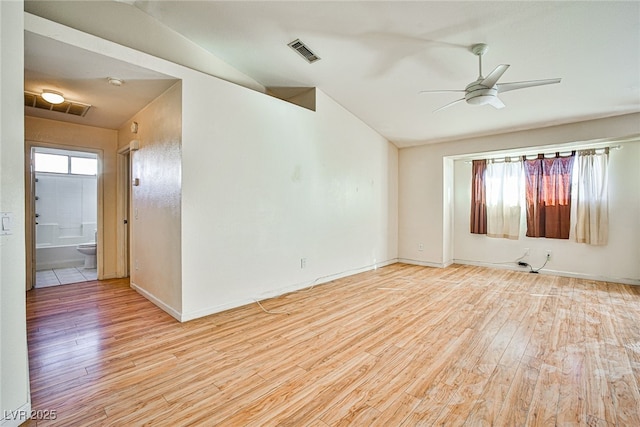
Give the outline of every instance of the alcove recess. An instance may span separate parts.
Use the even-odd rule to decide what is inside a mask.
[[[283,100],[290,103],[303,107],[312,111],[316,111],[316,87],[270,87],[266,89],[266,94]]]

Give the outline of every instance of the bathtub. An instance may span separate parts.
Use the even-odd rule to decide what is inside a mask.
[[[93,243],[96,238],[96,223],[93,222],[79,224],[75,227],[62,227],[55,223],[41,223],[36,226],[36,270],[46,270],[56,268],[79,267],[84,265],[84,255],[77,251],[76,247],[80,244]]]
[[[81,267],[84,265],[84,256],[76,250],[77,244],[55,246],[47,244],[36,244],[36,270],[47,270],[56,268]]]

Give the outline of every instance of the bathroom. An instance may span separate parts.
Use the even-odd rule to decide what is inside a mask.
[[[98,160],[95,153],[38,147],[33,149],[35,225],[36,287],[44,287],[88,281],[97,279],[96,241],[97,233],[97,182]]]

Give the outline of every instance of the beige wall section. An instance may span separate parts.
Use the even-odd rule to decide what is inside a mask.
[[[43,146],[76,149],[85,149],[97,151],[100,159],[101,171],[98,183],[98,196],[102,191],[102,204],[98,203],[98,274],[100,279],[105,279],[117,277],[117,248],[116,244],[117,232],[117,217],[116,213],[117,197],[116,177],[117,131],[113,130],[73,124],[32,117],[25,117],[25,129],[26,153],[29,153],[32,146]]]
[[[0,410],[2,426],[17,426],[23,422],[24,418],[19,411],[28,414],[30,410],[28,356],[27,348],[25,307],[25,257],[24,220],[25,204],[23,155],[24,151],[23,98],[23,37],[24,31],[22,17],[23,5],[21,1],[0,1],[0,186],[0,211],[13,213],[12,235],[0,235]]]
[[[153,101],[137,114],[119,130],[119,148],[126,147],[133,138],[140,141],[139,150],[131,152],[131,179],[139,179],[139,185],[131,187],[131,263],[130,270],[132,287],[145,295],[173,316],[180,320],[182,310],[181,261],[181,152],[182,126],[182,85],[179,81],[167,91]],[[138,133],[133,135],[130,126],[132,121],[138,122]]]

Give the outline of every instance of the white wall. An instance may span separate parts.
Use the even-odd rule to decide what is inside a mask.
[[[464,202],[466,189],[455,184],[455,203],[446,203],[451,186],[450,177],[453,172],[444,166],[453,167],[453,163],[445,160],[477,153],[488,153],[507,150],[527,150],[534,147],[544,150],[544,146],[562,145],[569,146],[574,142],[589,141],[610,138],[619,138],[640,133],[640,114],[629,115],[486,137],[469,139],[443,144],[428,145],[400,150],[399,161],[399,258],[404,261],[424,265],[442,266],[448,264],[447,253],[452,254],[452,260],[475,260],[485,263],[510,261],[521,255],[520,250],[528,246],[532,251],[532,263],[538,265],[536,257],[544,258],[543,249],[554,249],[554,257],[548,268],[559,273],[616,279],[640,280],[638,271],[640,234],[637,221],[631,220],[640,216],[637,166],[640,162],[636,146],[630,143],[622,151],[611,154],[612,162],[621,164],[621,175],[612,175],[612,197],[618,197],[612,201],[612,211],[624,209],[626,213],[618,213],[623,225],[613,231],[613,241],[603,249],[575,244],[568,251],[566,247],[547,247],[548,238],[534,246],[535,239],[528,239],[525,245],[522,240],[513,242],[502,239],[491,239],[481,236],[482,240],[469,247],[470,240],[461,238],[461,227],[468,227],[459,211],[453,208]],[[465,181],[464,172],[458,167],[454,170],[456,179]],[[629,191],[630,198],[618,203],[619,193]],[[612,262],[604,262],[602,257],[616,260]],[[453,244],[447,243],[447,235],[453,239]],[[424,250],[418,250],[422,242]]]
[[[397,224],[395,176],[397,168],[397,149],[320,91],[316,93],[317,107],[315,112],[222,82],[199,78],[184,81],[183,198],[183,316],[189,319],[284,292],[395,261]]]
[[[25,212],[24,172],[23,87],[23,1],[0,1],[0,202],[0,211],[13,213],[13,234],[0,236],[0,408],[3,426],[19,425],[20,411],[30,412],[29,380],[26,335],[25,294],[26,280],[24,220]]]

